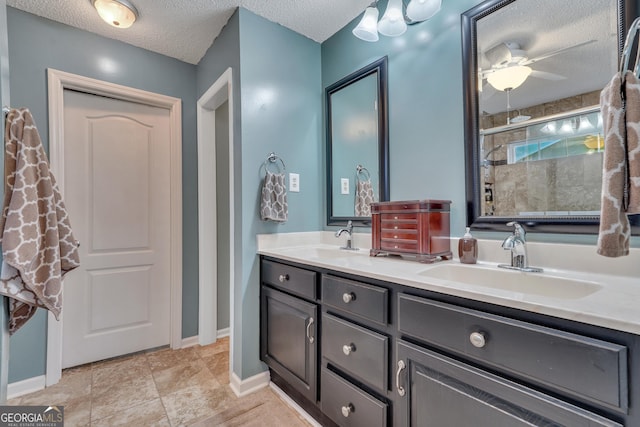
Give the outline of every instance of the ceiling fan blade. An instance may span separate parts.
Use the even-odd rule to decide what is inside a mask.
[[[564,80],[567,78],[566,77],[558,74],[547,72],[536,70],[532,70],[531,75],[533,77],[534,77],[547,80],[556,81]]]
[[[592,39],[567,47],[552,51],[547,53],[525,61],[519,65],[529,65],[534,63],[548,58],[565,52],[570,50],[598,41]]]

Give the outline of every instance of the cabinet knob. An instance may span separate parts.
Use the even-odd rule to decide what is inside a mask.
[[[289,280],[289,275],[287,274],[283,274],[279,276],[279,280],[281,283],[285,283],[284,282]]]
[[[355,352],[356,350],[355,344],[351,343],[347,345],[344,345],[343,348],[343,353],[347,356],[349,356],[351,352]]]
[[[483,348],[486,344],[486,339],[483,333],[481,332],[475,332],[471,333],[469,338],[472,345],[478,348]]]
[[[355,410],[354,405],[350,403],[342,407],[341,410],[342,414],[345,418],[350,416],[349,415]]]
[[[348,292],[343,294],[342,298],[345,304],[346,303],[350,303],[350,302],[355,300],[356,298],[355,294],[351,292]]]

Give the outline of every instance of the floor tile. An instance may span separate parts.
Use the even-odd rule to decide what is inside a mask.
[[[194,361],[179,363],[171,367],[161,370],[157,370],[153,372],[153,377],[160,396],[164,396],[186,388],[196,386],[206,388],[218,387],[220,386],[212,373],[202,360],[198,359]]]
[[[139,378],[134,378],[126,380],[120,383],[110,383],[109,385],[93,386],[91,416],[92,421],[116,414],[124,410],[159,398],[159,395],[152,377],[150,375]]]
[[[44,390],[9,400],[8,405],[62,405],[65,409],[65,427],[94,427],[122,425],[141,426],[181,426],[204,427],[214,426],[305,427],[307,423],[268,387],[240,398],[236,397],[229,386],[229,341],[228,336],[209,346],[195,346],[178,350],[163,348],[64,370],[59,383]]]
[[[193,386],[162,397],[162,401],[172,426],[183,425],[187,425],[203,418],[226,410],[229,406],[236,398],[231,390],[223,387],[213,387],[209,388]]]
[[[91,424],[92,427],[108,427],[121,425],[134,426],[145,426],[170,427],[170,424],[161,401],[159,398],[129,408],[110,416],[98,419],[94,419]]]

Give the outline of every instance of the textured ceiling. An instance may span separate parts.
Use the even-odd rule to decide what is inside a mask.
[[[557,50],[577,45],[588,41],[592,42],[529,65],[534,70],[552,73],[565,78],[554,81],[530,76],[523,85],[513,90],[510,97],[511,108],[517,109],[596,90],[601,90],[611,78],[617,67],[618,47],[616,2],[601,0],[519,0],[480,20],[477,27],[480,68],[487,70],[491,65],[482,54],[503,42],[517,42],[528,58],[535,58]],[[507,102],[506,93],[489,89],[480,96],[480,110],[493,114],[504,110]]]
[[[136,6],[140,15],[138,20],[130,29],[119,29],[109,26],[100,19],[89,0],[7,0],[7,5],[24,11],[152,51],[166,55],[196,65],[220,32],[238,6],[243,7],[271,21],[279,24],[318,42],[322,42],[331,36],[361,13],[372,0],[129,0]]]

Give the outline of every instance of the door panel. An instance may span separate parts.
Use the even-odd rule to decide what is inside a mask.
[[[76,237],[80,240],[81,271],[65,278],[63,310],[63,368],[168,344],[170,337],[170,175],[169,110],[72,91],[64,90],[65,112],[64,195]]]

